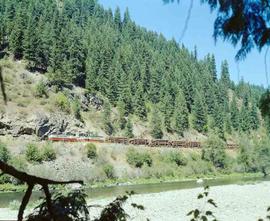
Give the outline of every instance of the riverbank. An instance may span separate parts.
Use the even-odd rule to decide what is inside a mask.
[[[125,179],[107,179],[103,181],[90,183],[86,183],[86,188],[100,188],[104,187],[123,186],[135,185],[146,184],[169,183],[176,182],[195,181],[199,178],[201,178],[205,180],[220,179],[224,179],[247,178],[257,178],[262,177],[262,174],[258,173],[239,173],[225,174],[219,173],[221,174],[216,174],[200,176],[190,176],[185,178],[181,177],[177,178],[178,177],[171,177],[151,178],[147,178]],[[28,186],[24,185],[16,185],[9,183],[5,183],[7,184],[0,184],[0,195],[1,193],[10,192],[25,192]]]
[[[270,182],[258,182],[260,183],[255,183],[240,185],[231,185],[211,187],[210,192],[210,197],[214,199],[218,206],[218,208],[212,208],[212,210],[215,214],[218,220],[225,221],[255,221],[266,216],[266,211],[270,203],[269,199],[270,189]],[[136,195],[131,198],[125,208],[131,216],[132,220],[137,220],[139,221],[148,219],[155,221],[160,221],[189,220],[186,216],[187,213],[193,209],[199,208],[203,208],[203,203],[199,200],[197,200],[197,196],[202,190],[202,188],[196,188],[192,189],[187,189],[157,193]],[[145,206],[145,211],[140,212],[135,210],[129,205],[131,203],[137,203]],[[92,204],[105,205],[113,199],[93,200],[89,202]],[[101,210],[93,207],[90,211],[95,217]]]
[[[236,184],[221,186],[214,186],[210,188],[210,197],[214,199],[218,206],[218,208],[211,208],[219,221],[255,221],[266,216],[266,211],[270,203],[269,199],[270,191],[270,181],[264,181],[262,182],[254,182],[242,184]],[[197,195],[203,190],[201,186],[193,189],[186,189],[170,191],[155,193],[134,195],[124,207],[133,220],[138,221],[149,219],[155,221],[162,221],[189,220],[185,215],[191,210],[197,208],[203,208],[203,203],[197,199]],[[5,208],[0,208],[0,219],[15,219],[17,214],[17,210],[12,210]],[[113,200],[115,197],[110,197],[105,199],[88,199],[88,205],[105,205]],[[130,203],[137,203],[145,206],[145,210],[143,211],[134,210],[130,205]],[[100,209],[96,208],[91,208],[90,211],[91,217],[98,216]]]

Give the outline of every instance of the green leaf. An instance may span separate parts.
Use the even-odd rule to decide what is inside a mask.
[[[209,199],[207,202],[215,207],[217,207],[217,206],[214,201],[213,199]]]
[[[209,186],[205,186],[204,189],[205,191],[209,190]]]
[[[201,220],[206,221],[208,220],[206,216],[202,216],[201,219]]]
[[[197,198],[198,199],[200,199],[204,197],[202,194],[199,194]]]
[[[209,216],[213,214],[212,211],[206,211],[206,215]]]
[[[197,218],[199,216],[200,212],[198,209],[195,209],[194,212],[194,217]]]
[[[134,208],[136,208],[140,210],[144,210],[145,209],[144,206],[133,203],[130,205]]]
[[[193,214],[194,210],[193,210],[189,212],[188,212],[186,216],[189,216]]]

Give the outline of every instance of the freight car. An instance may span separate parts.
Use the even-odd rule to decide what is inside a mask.
[[[56,142],[81,142],[102,143],[108,143],[123,144],[142,145],[152,147],[162,147],[183,148],[201,148],[202,146],[201,142],[193,141],[175,140],[153,139],[148,139],[134,138],[130,139],[126,137],[106,137],[106,138],[99,136],[86,137],[82,137],[59,135],[49,135],[48,140]],[[227,146],[228,149],[234,149],[238,147],[238,144],[228,143]]]

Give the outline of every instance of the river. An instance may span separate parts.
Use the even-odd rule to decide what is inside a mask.
[[[147,209],[142,213],[135,212],[127,204],[127,210],[131,213],[133,217],[138,217],[133,220],[146,220],[147,217],[151,220],[188,220],[183,218],[189,210],[196,208],[198,203],[196,196],[201,191],[203,185],[207,185],[211,186],[210,192],[220,207],[216,210],[219,220],[240,220],[257,220],[261,215],[265,215],[265,211],[270,204],[270,178],[252,178],[248,177],[244,178],[239,177],[221,179],[207,180],[202,184],[198,184],[194,181],[188,181],[151,184],[146,184],[123,186],[117,186],[91,189],[87,189],[88,198],[89,204],[99,204],[104,205],[117,196],[131,190],[135,191],[138,194],[132,197],[132,202],[143,204]],[[23,193],[0,193],[0,219],[7,218],[15,218],[16,212],[4,208],[8,207],[9,203],[14,200],[21,200]],[[33,200],[39,197],[40,193],[34,193]],[[99,209],[93,209],[92,214],[98,214]]]

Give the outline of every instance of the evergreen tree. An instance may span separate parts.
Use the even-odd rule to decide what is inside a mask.
[[[193,125],[194,129],[195,129],[199,132],[206,132],[207,130],[207,115],[205,110],[205,106],[204,106],[202,97],[200,95],[198,91],[195,96],[193,108]]]
[[[238,130],[240,125],[239,124],[239,110],[237,106],[236,97],[234,96],[230,106],[230,114],[231,118],[232,126],[234,129],[234,130]]]
[[[133,127],[131,122],[130,119],[128,119],[125,130],[125,136],[129,138],[133,138],[134,136],[133,131]]]
[[[116,26],[120,31],[122,26],[122,21],[121,16],[120,9],[121,8],[117,7],[114,14],[114,22]]]
[[[36,35],[38,34],[37,32],[36,25],[33,19],[30,19],[28,23],[27,27],[25,31],[25,36],[23,40],[23,44],[24,58],[29,61],[29,64],[28,65],[30,69],[33,68],[38,67],[40,63],[39,60],[39,56],[38,51],[40,42],[39,41],[39,36]]]
[[[181,91],[179,91],[176,97],[174,114],[173,115],[172,119],[173,129],[178,135],[183,136],[183,132],[189,127],[188,116],[188,110],[186,104],[186,103],[183,92]]]
[[[124,15],[123,22],[123,26],[127,27],[126,26],[131,22],[131,20],[128,8],[126,8]]]
[[[210,71],[213,81],[216,82],[217,80],[217,75],[216,64],[215,57],[216,56],[212,55],[210,61]]]
[[[239,124],[241,131],[245,132],[249,132],[251,128],[251,127],[249,119],[249,110],[244,106],[242,106],[241,109],[239,116]]]
[[[155,109],[157,108],[153,108],[151,116],[150,126],[151,130],[151,136],[155,139],[161,139],[163,136],[162,126],[161,122],[161,118],[159,112]]]
[[[140,82],[138,85],[137,90],[134,97],[134,110],[135,114],[137,114],[141,119],[145,119],[145,118],[147,114],[146,109],[144,96],[143,87],[142,83]]]
[[[17,13],[16,11],[16,16],[14,21],[14,25],[11,33],[9,39],[9,46],[11,51],[13,52],[15,59],[19,59],[22,58],[23,54],[23,42],[24,38],[25,22],[24,17],[23,17],[25,12],[22,10],[24,9],[19,7]]]
[[[214,109],[214,113],[213,115],[214,119],[214,123],[217,133],[217,134],[220,138],[224,139],[224,116],[223,116],[224,114],[222,108],[221,109],[220,105],[216,104]]]
[[[111,122],[111,108],[109,102],[105,102],[104,106],[103,115],[102,113],[103,128],[106,134],[108,135],[112,135],[114,130],[113,126]]]
[[[230,79],[229,68],[228,63],[226,60],[222,62],[221,67],[221,76],[220,81],[223,86],[225,86],[226,90],[227,89],[229,88],[231,83],[229,82],[231,82]]]
[[[256,130],[258,129],[260,125],[258,115],[258,111],[256,106],[253,102],[252,106],[249,111],[250,127],[252,130]]]

